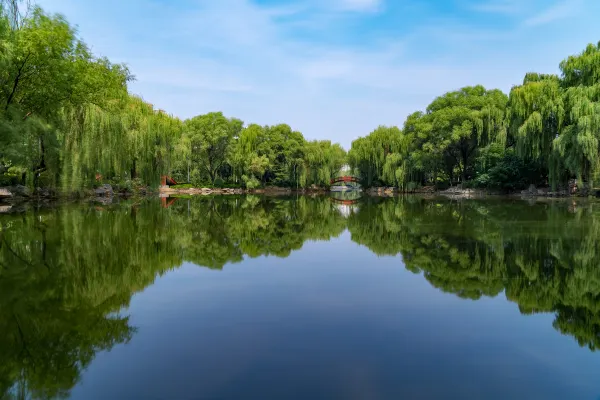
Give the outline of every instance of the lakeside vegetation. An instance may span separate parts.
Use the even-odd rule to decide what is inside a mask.
[[[0,6],[0,133],[0,185],[26,184],[31,187],[50,187],[69,192],[90,188],[101,181],[126,188],[136,185],[158,185],[161,175],[168,174],[183,183],[188,182],[194,185],[236,185],[252,188],[267,184],[298,187],[327,184],[345,162],[345,152],[341,146],[327,141],[307,141],[301,133],[284,124],[272,126],[246,125],[236,118],[228,118],[219,112],[212,112],[183,121],[128,92],[127,86],[134,78],[126,66],[95,56],[62,16],[46,14],[40,7],[31,7],[25,14],[19,11],[20,0],[1,0]]]
[[[564,187],[568,180],[576,178],[582,186],[593,187],[600,172],[600,45],[590,45],[579,55],[569,57],[560,63],[561,76],[531,73],[507,95],[496,89],[471,86],[441,95],[424,110],[409,115],[401,128],[380,126],[368,135],[354,141],[348,153],[339,145],[326,140],[307,141],[302,133],[285,124],[262,126],[213,112],[183,120],[155,107],[127,90],[134,77],[126,66],[93,54],[73,28],[62,16],[48,14],[38,7],[29,7],[20,0],[0,0],[0,186],[22,184],[33,188],[42,187],[67,192],[83,191],[101,183],[110,183],[125,190],[144,185],[158,186],[161,175],[170,175],[179,183],[203,186],[256,188],[267,185],[302,188],[313,185],[326,186],[344,164],[349,164],[365,186],[392,186],[407,190],[423,186],[447,187],[460,182],[464,185],[512,191],[531,185]]]
[[[600,173],[600,42],[596,45],[589,44],[582,53],[567,58],[560,63],[561,76],[533,73],[526,73],[522,84],[513,87],[508,96],[496,89],[488,90],[480,85],[467,87],[441,95],[432,101],[424,112],[419,111],[409,115],[402,128],[381,126],[365,137],[354,141],[348,155],[350,164],[354,167],[366,185],[386,185],[409,189],[422,185],[448,186],[457,182],[476,187],[499,189],[507,191],[522,189],[531,184],[542,186],[564,187],[569,179],[576,178],[580,185],[592,188]]]

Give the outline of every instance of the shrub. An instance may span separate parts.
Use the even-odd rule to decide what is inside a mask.
[[[217,177],[214,181],[213,185],[214,185],[215,188],[223,188],[225,183],[223,179],[221,177]]]
[[[259,187],[260,187],[260,181],[254,177],[253,176],[249,177],[248,178],[245,174],[242,178],[247,189],[255,189]]]
[[[420,185],[416,182],[415,182],[412,181],[407,183],[406,190],[409,192],[411,192],[418,188]]]
[[[479,173],[475,180],[475,184],[480,187],[499,189],[508,192],[523,189],[527,187],[529,183],[538,184],[542,182],[541,177],[543,174],[539,166],[531,162],[527,162],[511,151],[507,151],[501,158],[497,158],[491,166],[484,172]]]
[[[203,187],[203,178],[201,172],[197,169],[196,168],[191,171],[190,176],[191,184],[195,187]]]

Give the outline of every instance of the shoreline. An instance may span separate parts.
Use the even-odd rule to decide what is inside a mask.
[[[98,188],[81,193],[62,194],[50,189],[40,189],[33,191],[23,186],[13,187],[0,187],[0,213],[7,212],[15,207],[26,204],[40,204],[89,201],[102,204],[109,204],[122,199],[155,197],[164,198],[180,196],[245,195],[285,196],[294,194],[312,196],[332,193],[329,189],[316,187],[300,189],[271,186],[257,189],[227,188],[182,188],[160,187],[154,190],[144,187],[126,192],[115,192],[110,185],[103,185]],[[465,189],[454,187],[444,190],[436,190],[432,187],[425,187],[410,191],[405,191],[392,187],[373,187],[362,191],[362,196],[375,197],[397,197],[411,195],[427,197],[444,197],[454,199],[471,199],[494,198],[531,200],[536,199],[571,199],[596,198],[600,193],[575,193],[569,194],[566,190],[554,192],[550,191],[546,188],[541,189],[531,188],[526,190],[508,193],[483,189]]]

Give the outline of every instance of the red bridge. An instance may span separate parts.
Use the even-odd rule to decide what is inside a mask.
[[[357,177],[351,176],[341,176],[333,179],[332,179],[330,183],[333,185],[334,183],[338,183],[342,182],[347,183],[345,182],[359,183],[359,179]]]
[[[169,185],[169,186],[173,185],[177,185],[177,182],[169,176],[164,175],[162,176],[161,177],[161,185],[164,186]]]
[[[335,197],[330,197],[331,201],[332,201],[335,203],[343,205],[353,205],[358,203],[359,201],[359,199],[351,199],[353,200],[347,199],[348,200],[333,198]]]

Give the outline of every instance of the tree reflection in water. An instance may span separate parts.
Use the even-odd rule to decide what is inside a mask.
[[[600,344],[600,283],[599,254],[600,215],[598,204],[590,202],[573,208],[564,202],[528,204],[521,201],[470,201],[427,200],[416,197],[392,198],[364,198],[347,213],[327,197],[289,197],[225,196],[182,198],[165,207],[155,199],[103,207],[69,206],[0,216],[0,392],[4,398],[66,398],[97,353],[130,340],[136,331],[124,311],[133,295],[153,283],[156,278],[187,261],[209,268],[221,269],[228,263],[240,262],[246,257],[272,256],[287,257],[309,240],[330,240],[348,229],[353,241],[368,248],[377,255],[401,255],[405,269],[422,274],[435,288],[469,299],[505,294],[525,314],[544,312],[555,314],[554,328],[577,339],[580,345],[595,350]]]

